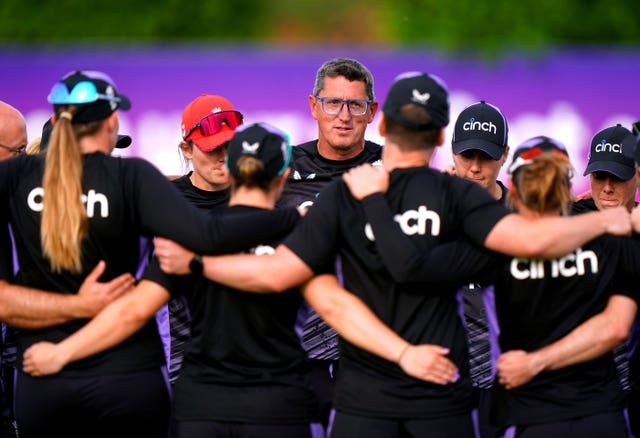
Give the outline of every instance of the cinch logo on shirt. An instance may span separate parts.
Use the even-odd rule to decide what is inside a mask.
[[[623,153],[621,145],[616,143],[616,144],[607,143],[605,139],[604,139],[600,141],[602,142],[598,144],[597,144],[595,148],[595,152],[613,152],[622,154]]]
[[[582,276],[587,273],[586,266],[588,261],[591,274],[598,273],[598,259],[596,254],[592,250],[583,251],[580,247],[574,252],[557,259],[549,260],[518,258],[512,259],[510,266],[510,272],[512,276],[518,280],[535,279],[545,279],[547,267],[550,271],[550,278]]]
[[[106,219],[109,215],[109,205],[107,197],[103,194],[99,193],[92,189],[90,189],[87,195],[83,194],[82,197],[82,201],[86,207],[87,217],[93,218],[98,207],[100,216],[101,217]],[[30,191],[27,200],[28,207],[35,212],[42,212],[43,208],[44,190],[42,187],[36,187]]]
[[[440,232],[441,221],[438,213],[434,211],[428,210],[426,206],[419,206],[417,210],[408,210],[404,213],[395,215],[394,219],[400,226],[403,233],[407,235],[424,235],[428,233],[432,236],[438,236]],[[375,239],[371,226],[368,222],[365,226],[365,234],[369,240],[374,241]]]
[[[466,131],[480,130],[486,132],[490,132],[497,135],[497,127],[491,122],[486,122],[476,121],[473,117],[468,121],[463,124],[463,130]]]

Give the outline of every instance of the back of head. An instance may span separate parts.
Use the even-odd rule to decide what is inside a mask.
[[[234,187],[257,187],[266,191],[275,178],[283,175],[289,164],[291,157],[291,146],[287,135],[277,128],[266,123],[258,123],[239,127],[236,131],[228,146],[227,155],[227,167],[234,180]]]
[[[551,138],[543,136],[538,136],[525,141],[515,150],[509,170],[515,190],[513,194],[529,209],[541,214],[560,211],[562,214],[566,214],[571,200],[570,187],[570,180],[573,175],[573,170],[570,163],[568,153],[563,144]]]
[[[46,159],[42,185],[45,193],[45,199],[42,213],[41,238],[44,253],[49,257],[53,271],[69,270],[77,273],[82,270],[81,245],[88,228],[88,221],[82,199],[82,184],[83,166],[78,139],[84,136],[93,134],[99,130],[103,121],[118,109],[128,110],[132,105],[127,97],[117,92],[114,82],[103,72],[85,70],[71,72],[54,84],[48,97],[49,103],[53,104],[55,120],[46,148]]]
[[[359,81],[364,82],[367,95],[369,100],[375,101],[374,88],[374,81],[371,73],[362,63],[350,58],[334,58],[326,62],[318,69],[312,94],[314,96],[318,96],[320,92],[324,87],[325,78],[330,77],[332,78],[341,76],[350,81]]]
[[[456,119],[452,141],[452,150],[455,156],[468,150],[479,150],[485,153],[495,160],[499,160],[505,152],[508,145],[508,125],[505,117],[499,108],[484,101],[480,101],[465,108]]]
[[[404,150],[435,148],[441,129],[449,124],[449,94],[445,83],[436,76],[418,72],[407,72],[396,77],[386,97],[383,107],[386,137]]]

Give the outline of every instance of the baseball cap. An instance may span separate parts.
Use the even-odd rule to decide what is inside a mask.
[[[504,153],[508,144],[508,127],[506,119],[502,113],[496,106],[489,104],[484,101],[480,101],[467,107],[461,112],[456,121],[452,141],[452,149],[454,154],[459,154],[467,150],[481,150],[495,160],[499,160]]]
[[[53,129],[52,116],[43,125],[41,137],[40,142],[40,152],[46,149],[48,145],[49,141]],[[116,148],[124,149],[131,145],[132,141],[131,137],[127,135],[118,135],[117,143],[116,144]]]
[[[267,171],[267,176],[271,178],[282,175],[289,164],[291,156],[291,146],[287,134],[275,127],[266,123],[259,123],[238,127],[228,146],[227,153],[227,166],[231,174],[235,177],[239,177],[238,160],[244,156],[252,156],[263,162]]]
[[[58,82],[54,84],[48,97],[48,102],[53,104],[56,112],[64,105],[75,105],[78,109],[71,123],[83,123],[105,119],[117,109],[127,110],[131,108],[130,100],[124,95],[117,92],[114,81],[105,73],[94,70],[78,70],[67,74]]]
[[[521,143],[516,149],[513,155],[512,161],[507,172],[512,175],[521,167],[531,164],[536,157],[544,153],[552,153],[562,157],[570,167],[569,179],[573,176],[573,169],[570,164],[568,152],[564,144],[552,138],[545,136],[536,136]]]
[[[421,72],[406,72],[396,77],[388,92],[383,108],[383,112],[386,116],[407,127],[416,130],[422,130],[445,127],[449,122],[449,95],[445,82],[436,76]],[[408,104],[415,104],[424,108],[432,118],[432,123],[421,125],[406,119],[400,115],[401,108]]]
[[[235,129],[243,122],[242,114],[235,110],[233,105],[226,98],[216,95],[202,94],[187,105],[183,111],[182,116],[181,130],[183,139],[193,141],[203,152],[210,152],[229,141],[233,137]]]
[[[634,159],[623,152],[623,143],[627,137],[634,137],[632,133],[620,124],[615,125],[598,132],[592,139],[588,162],[588,164],[584,172],[585,176],[597,171],[603,171],[608,172],[625,181],[631,179],[635,173],[635,166]]]

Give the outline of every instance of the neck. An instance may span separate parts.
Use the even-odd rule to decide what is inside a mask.
[[[498,183],[497,184],[497,180],[492,186],[490,190],[491,195],[497,200],[501,199],[503,194],[502,189]]]
[[[364,138],[360,143],[342,147],[336,147],[329,145],[326,141],[319,137],[317,144],[318,153],[324,158],[329,160],[340,161],[353,158],[360,154],[364,149],[365,142]]]
[[[404,151],[398,148],[398,146],[392,143],[386,142],[383,148],[382,159],[385,170],[388,172],[398,168],[406,168],[424,166],[429,167],[431,158],[434,152],[434,147],[426,150],[418,150]]]
[[[212,192],[215,192],[227,189],[230,185],[230,181],[223,184],[216,184],[209,182],[203,178],[196,172],[194,170],[189,177],[190,180],[193,186],[201,190]]]
[[[258,188],[239,187],[232,190],[229,202],[229,206],[241,205],[272,210],[275,206],[276,200],[276,195],[272,193],[267,193]]]

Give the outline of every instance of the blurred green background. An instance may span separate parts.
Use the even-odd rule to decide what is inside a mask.
[[[635,46],[640,42],[639,6],[628,0],[549,0],[529,1],[494,0],[484,2],[473,0],[432,1],[426,0],[318,0],[306,1],[284,0],[196,1],[186,0],[113,0],[106,2],[79,0],[38,1],[34,0],[1,0],[0,5],[0,44],[118,43],[122,44],[167,43],[314,45],[354,45],[384,47],[424,47],[448,53],[475,52],[487,57],[495,57],[506,51],[539,52],[550,46],[602,45]]]

